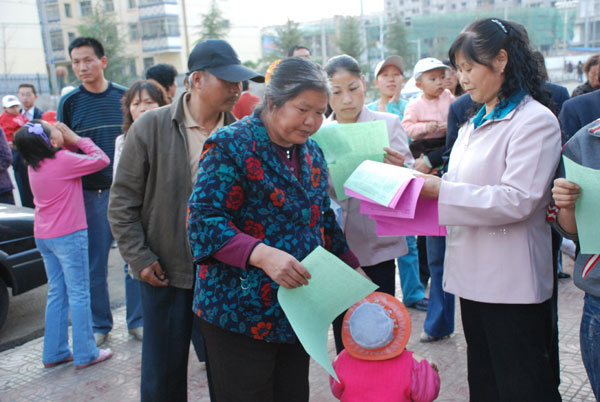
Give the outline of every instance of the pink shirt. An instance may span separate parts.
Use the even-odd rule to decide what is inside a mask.
[[[343,402],[431,402],[437,398],[440,388],[440,379],[438,374],[426,360],[417,361],[413,357],[412,352],[406,350],[395,358],[379,361],[368,361],[355,358],[343,350],[339,355],[333,365],[340,382],[330,377],[330,384],[333,395]]]
[[[34,236],[43,239],[63,236],[87,228],[82,189],[81,177],[98,171],[109,165],[110,161],[106,154],[88,138],[81,138],[75,145],[86,154],[80,154],[65,150],[61,150],[56,153],[54,158],[48,158],[42,161],[37,170],[28,166],[28,171],[31,189],[34,196],[35,211]]]
[[[444,138],[446,134],[446,130],[437,130],[432,133],[427,133],[426,126],[428,122],[433,121],[440,123],[447,123],[450,104],[456,99],[447,88],[437,99],[427,100],[423,94],[409,102],[405,109],[402,125],[408,136],[414,140],[440,138]]]

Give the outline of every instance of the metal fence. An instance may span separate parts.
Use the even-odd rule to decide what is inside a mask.
[[[10,74],[8,75],[0,75],[0,92],[2,95],[11,94],[16,95],[19,84],[26,82],[35,85],[37,90],[38,95],[46,94],[50,94],[50,87],[48,74]]]

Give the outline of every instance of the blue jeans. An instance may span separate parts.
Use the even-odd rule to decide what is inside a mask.
[[[597,400],[600,400],[600,297],[596,297],[586,292],[584,299],[583,313],[580,330],[580,343],[582,359],[594,394]]]
[[[156,401],[187,401],[187,370],[193,319],[194,315],[192,310],[193,290],[176,288],[171,286],[163,287],[156,287],[140,281],[140,287],[144,321],[144,333],[142,347],[141,394],[141,402]]]
[[[101,190],[83,190],[89,238],[90,291],[93,327],[94,333],[98,333],[107,334],[112,329],[113,321],[110,305],[107,279],[108,269],[108,261],[109,253],[113,239],[107,217],[109,194],[109,189]]]
[[[85,364],[97,358],[99,352],[96,346],[92,330],[89,289],[88,252],[87,230],[81,230],[70,234],[54,238],[46,239],[36,238],[36,244],[43,258],[49,286],[45,316],[45,323],[43,357],[43,363],[54,363],[66,359],[70,354],[68,339],[68,321],[70,308],[73,340],[73,356],[75,365]]]
[[[139,281],[133,278],[128,272],[129,265],[126,262],[124,266],[125,280],[126,310],[126,320],[128,329],[138,328],[143,326],[143,319],[141,298]]]
[[[425,297],[425,291],[419,276],[419,265],[417,245],[417,241],[416,236],[406,236],[406,240],[408,247],[408,254],[405,255],[397,259],[401,287],[403,295],[403,302],[406,306],[410,306]]]
[[[444,268],[444,260],[446,244],[446,238],[442,236],[436,237],[429,236],[426,238],[427,244],[427,250],[428,264],[431,277],[431,281],[428,308],[424,325],[424,330],[428,335],[436,337],[441,337],[449,335],[454,332],[455,303],[455,296],[443,291],[442,281]]]

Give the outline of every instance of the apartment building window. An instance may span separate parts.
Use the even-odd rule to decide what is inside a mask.
[[[138,0],[138,4],[141,5],[146,5],[159,3],[163,3],[165,1],[163,0]]]
[[[128,8],[131,9],[136,8],[136,0],[128,0],[127,3]]]
[[[136,63],[135,60],[130,60],[129,65],[129,73],[131,76],[136,77],[137,75],[136,67]]]
[[[75,33],[73,32],[68,32],[68,40],[70,44],[76,37]]]
[[[129,37],[130,41],[136,41],[140,39],[140,37],[139,26],[137,22],[133,22],[135,23],[129,23]]]
[[[84,17],[91,15],[93,10],[91,0],[82,0],[79,2],[80,14],[83,18]]]
[[[141,22],[142,39],[150,39],[160,37],[165,37],[180,36],[178,21],[178,16],[170,16],[168,17],[153,19],[146,20]]]
[[[65,15],[67,18],[71,18],[72,16],[72,11],[71,4],[69,3],[65,3],[64,5],[64,9]]]
[[[114,5],[113,0],[103,0],[103,5],[104,11],[109,12],[114,12]]]
[[[59,20],[60,18],[58,4],[54,3],[55,4],[47,4],[46,7],[46,16],[48,21]]]
[[[50,32],[50,38],[51,46],[53,51],[60,51],[65,49],[62,31],[52,31],[54,32]]]
[[[456,8],[456,4],[452,4],[451,7],[452,10],[455,10]]]
[[[152,57],[147,57],[143,59],[143,63],[144,71],[145,71],[156,63],[154,63],[154,58]]]

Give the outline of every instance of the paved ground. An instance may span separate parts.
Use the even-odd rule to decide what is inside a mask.
[[[75,370],[72,365],[65,365],[45,370],[41,362],[42,338],[36,339],[16,348],[0,353],[0,400],[4,402],[15,401],[87,401],[91,400],[128,402],[139,400],[139,387],[141,343],[127,336],[124,317],[124,307],[115,308],[115,326],[106,344],[114,350],[115,354],[111,360],[83,370]],[[590,401],[594,400],[580,357],[578,335],[582,304],[582,292],[574,287],[571,280],[561,280],[559,284],[559,317],[562,382],[560,389],[564,401]],[[468,401],[468,390],[466,380],[466,355],[464,338],[458,310],[456,335],[439,343],[425,344],[417,342],[426,314],[412,309],[413,331],[408,348],[421,355],[436,362],[440,368],[442,385],[439,401]],[[204,366],[198,362],[192,350],[190,357],[188,393],[190,401],[209,401]],[[310,369],[311,401],[318,402],[335,401],[329,390],[327,373],[313,361]],[[329,346],[330,356],[334,356],[333,340],[330,332]],[[566,263],[565,271],[570,272],[572,263]]]

